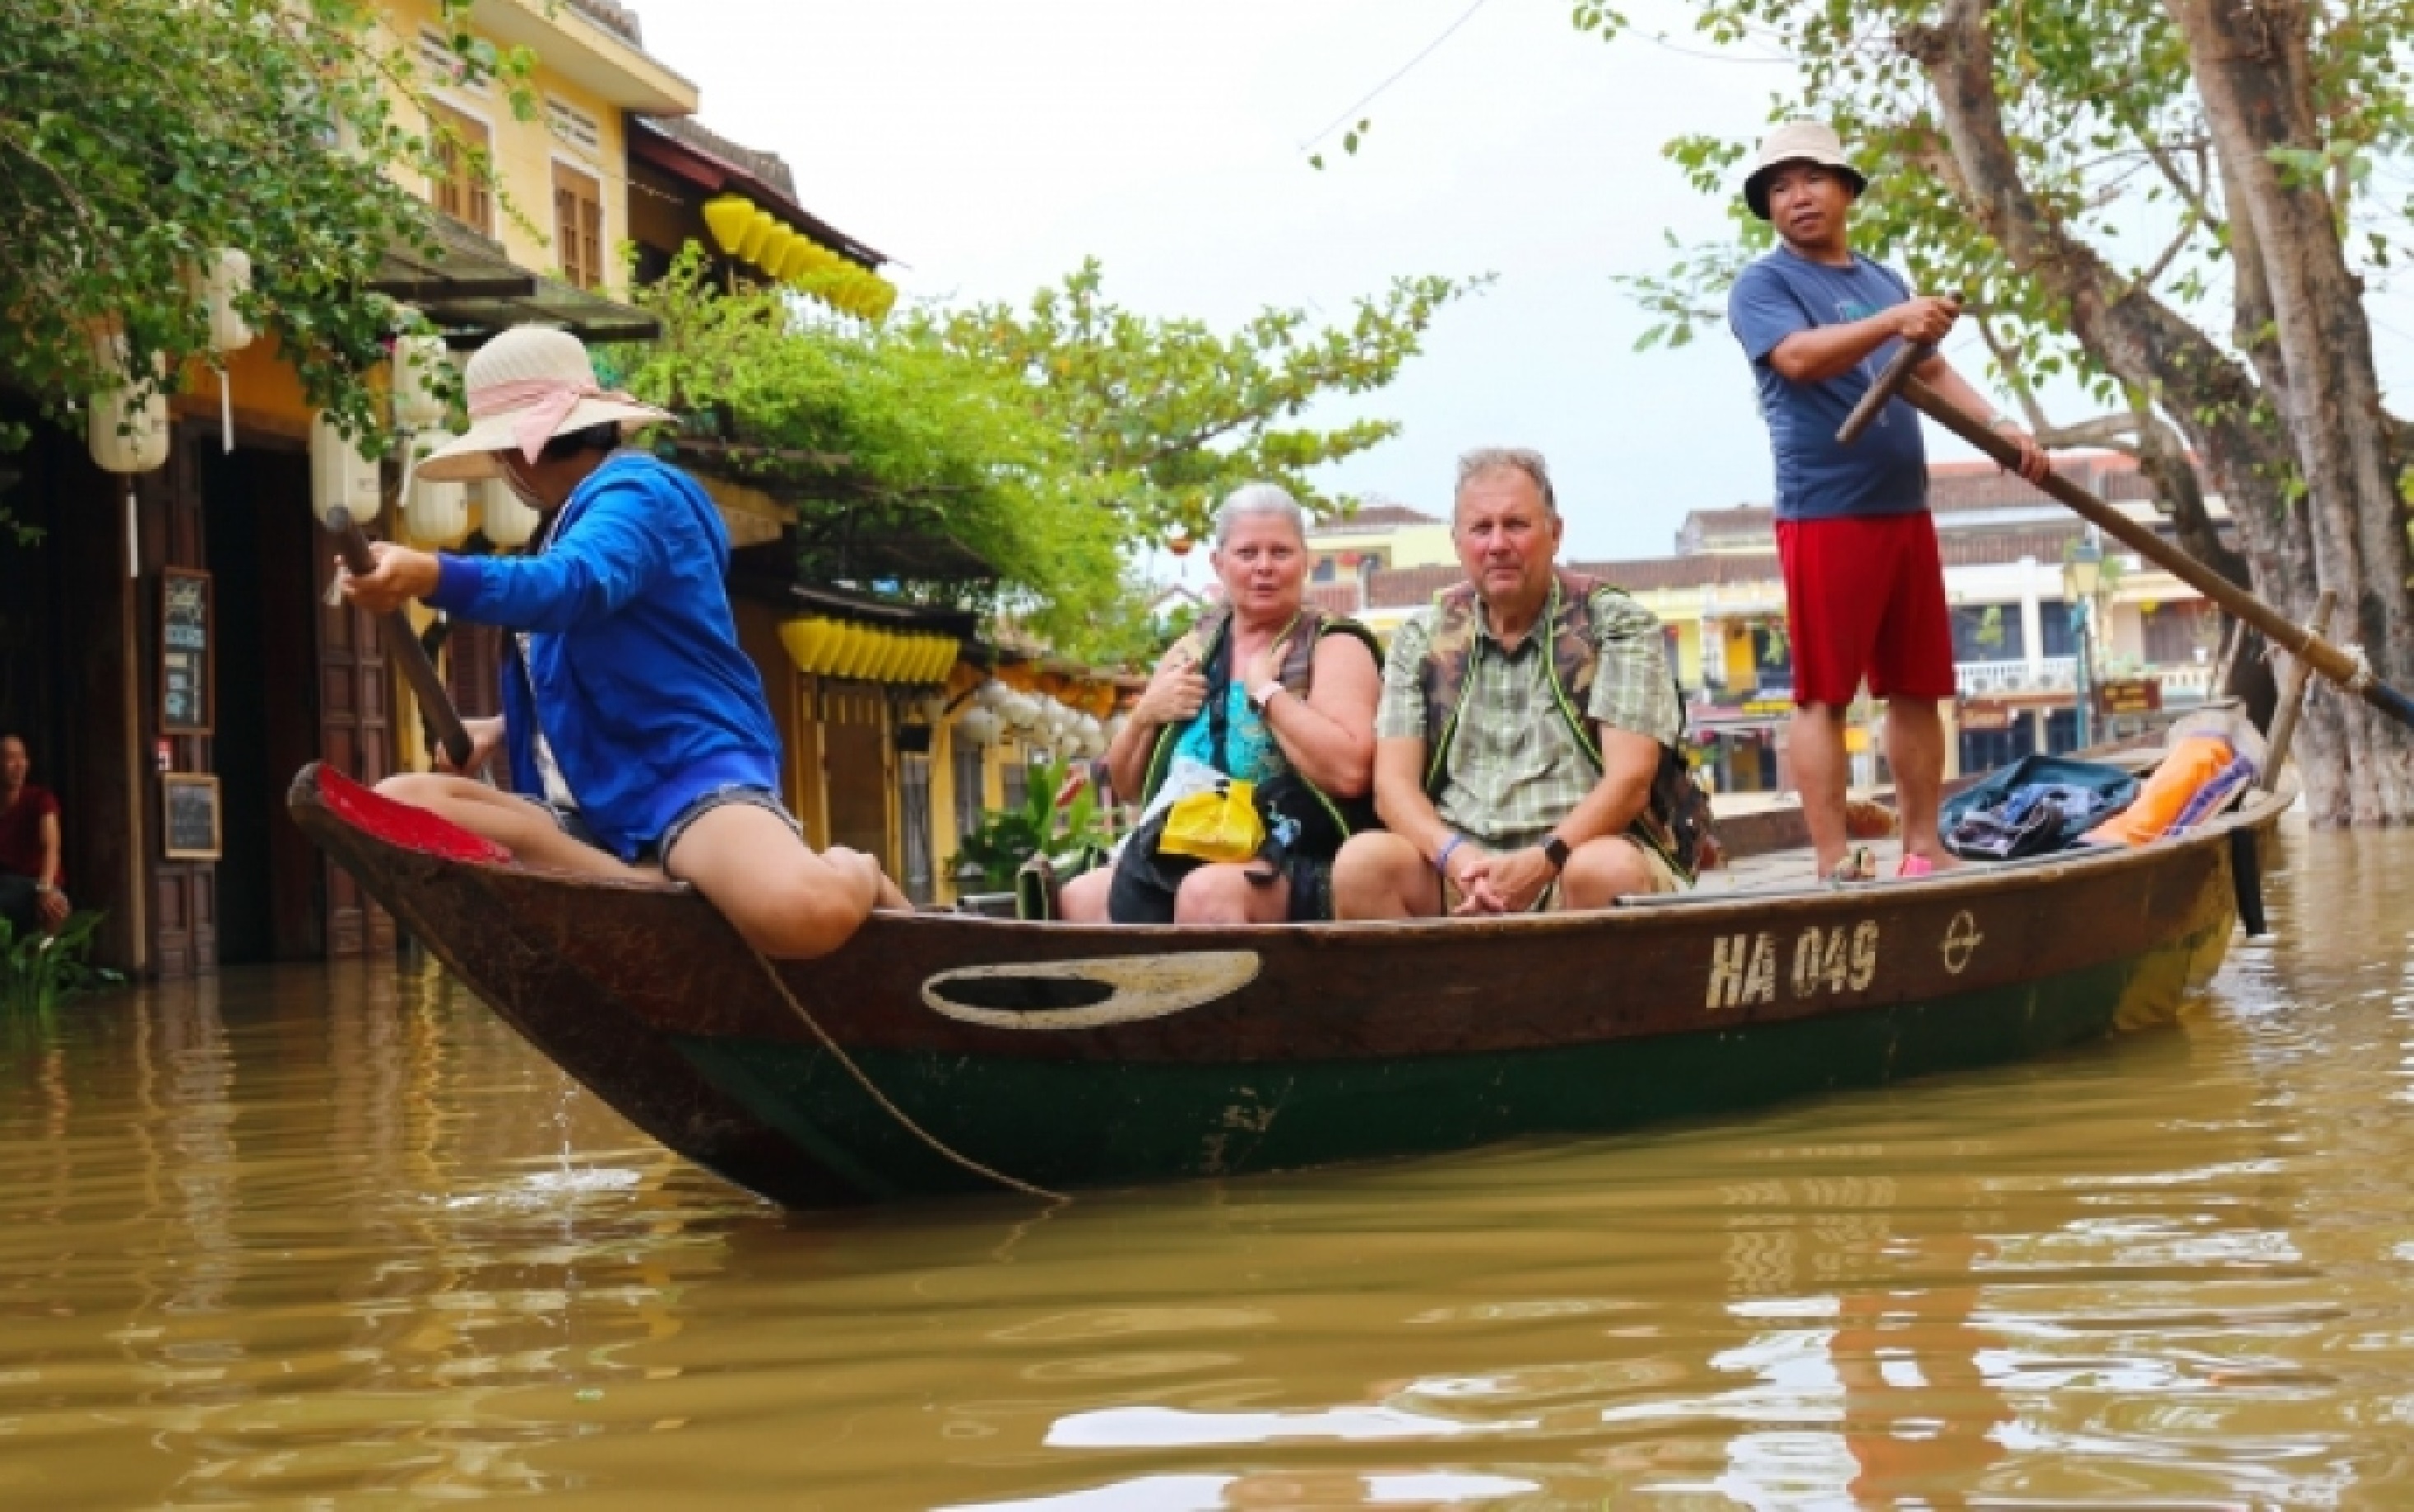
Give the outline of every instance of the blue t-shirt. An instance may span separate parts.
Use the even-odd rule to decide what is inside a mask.
[[[1927,508],[1927,467],[1917,412],[1900,398],[1891,402],[1853,446],[1839,445],[1836,433],[1900,345],[1890,338],[1850,371],[1818,383],[1796,383],[1782,377],[1767,360],[1787,336],[1805,329],[1856,321],[1910,299],[1908,287],[1891,271],[1855,253],[1849,268],[1818,264],[1781,247],[1751,263],[1736,282],[1729,300],[1729,323],[1753,367],[1761,410],[1770,432],[1776,476],[1776,515],[1781,521],[1917,512]]]
[[[1214,762],[1210,711],[1202,707],[1176,743],[1174,753],[1220,770],[1235,780],[1263,783],[1281,774],[1289,765],[1278,744],[1248,700],[1246,690],[1236,681],[1229,686],[1226,742],[1227,764],[1221,767]]]

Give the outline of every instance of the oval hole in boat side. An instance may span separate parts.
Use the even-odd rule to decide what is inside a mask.
[[[964,1007],[1018,1013],[1055,1011],[1091,1007],[1112,999],[1117,989],[1113,984],[1072,975],[1039,976],[1001,974],[934,980],[930,986],[931,994]]]
[[[924,1004],[946,1017],[988,1027],[1025,1030],[1069,1030],[1102,1027],[1167,1015],[1225,998],[1257,979],[1261,962],[1255,951],[1199,951],[1053,961],[961,967],[933,974],[921,986]]]

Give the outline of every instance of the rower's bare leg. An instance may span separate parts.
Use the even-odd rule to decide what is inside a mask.
[[[1960,864],[1942,844],[1938,826],[1945,753],[1944,726],[1937,701],[1896,696],[1888,701],[1884,742],[1896,786],[1904,853],[1922,856],[1940,871]]]
[[[826,955],[845,943],[874,910],[911,907],[870,856],[838,846],[817,854],[790,829],[783,816],[750,804],[726,804],[705,812],[689,824],[664,866],[668,875],[694,885],[753,948],[774,958],[808,958]]]
[[[586,876],[648,881],[660,875],[656,868],[633,867],[564,833],[550,809],[527,798],[500,791],[471,778],[443,774],[415,773],[388,778],[378,785],[380,794],[431,811],[464,829],[504,847],[523,866]]]
[[[1397,920],[1438,916],[1441,903],[1438,880],[1422,853],[1407,840],[1390,832],[1371,831],[1351,837],[1336,857],[1333,882],[1334,915],[1337,920]]]
[[[1848,763],[1844,741],[1843,711],[1831,704],[1797,705],[1790,728],[1786,753],[1791,774],[1797,790],[1812,844],[1817,876],[1824,881],[1844,862],[1849,845],[1846,815]]]

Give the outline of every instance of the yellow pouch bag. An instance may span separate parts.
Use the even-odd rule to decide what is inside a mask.
[[[1243,863],[1255,857],[1265,842],[1266,832],[1253,802],[1254,784],[1244,780],[1227,780],[1213,789],[1185,795],[1170,805],[1157,847],[1158,853],[1190,857],[1208,862]]]

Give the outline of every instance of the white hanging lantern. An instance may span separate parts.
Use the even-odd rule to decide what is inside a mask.
[[[210,254],[201,266],[189,273],[190,287],[196,297],[207,306],[211,349],[221,356],[249,347],[255,334],[237,306],[237,296],[248,291],[252,277],[252,261],[244,251],[225,247]]]
[[[1013,691],[999,712],[1006,723],[1019,730],[1030,730],[1036,725],[1040,716],[1040,709],[1037,701],[1029,695]]]
[[[313,419],[310,445],[313,511],[323,524],[337,507],[347,510],[354,523],[365,527],[378,517],[381,508],[381,485],[378,462],[368,457],[332,422],[323,411]]]
[[[454,546],[468,534],[469,524],[466,484],[458,482],[437,482],[416,474],[416,465],[454,437],[436,432],[410,439],[414,475],[404,496],[403,532],[416,545],[432,548]]]
[[[449,411],[439,382],[447,363],[447,350],[442,337],[433,335],[406,335],[395,339],[391,365],[394,418],[397,426],[413,431],[431,429],[444,423]]]
[[[87,405],[87,443],[95,464],[105,470],[118,475],[151,471],[166,464],[171,447],[165,383],[155,361],[154,384],[138,400],[124,336],[112,334],[99,338],[102,361],[125,381],[90,398]]]
[[[1012,691],[1003,683],[994,679],[982,682],[973,695],[974,702],[986,711],[996,712],[1004,707]]]
[[[512,549],[525,545],[534,537],[543,521],[538,511],[523,502],[503,479],[485,479],[473,485],[481,491],[480,529],[498,549]]]
[[[1107,742],[1103,725],[1095,717],[1085,714],[1080,719],[1080,739],[1086,754],[1095,757],[1104,755]]]
[[[967,711],[955,721],[954,728],[957,737],[978,747],[985,747],[993,743],[1000,733],[1001,726],[998,715],[986,708],[976,707]]]

